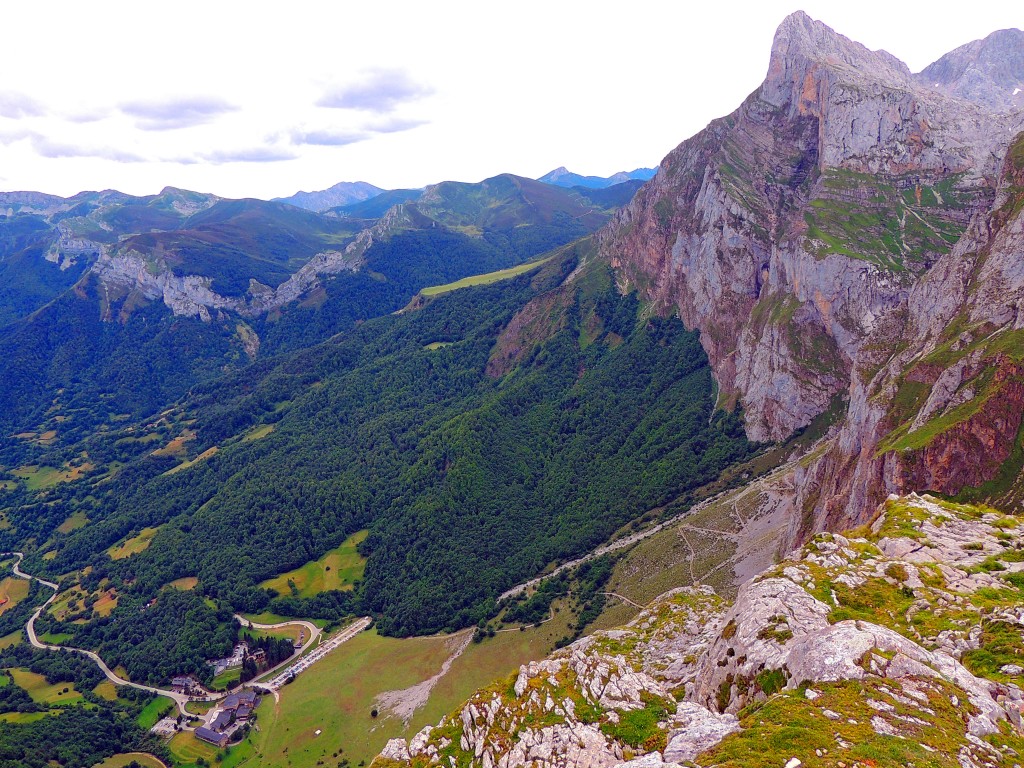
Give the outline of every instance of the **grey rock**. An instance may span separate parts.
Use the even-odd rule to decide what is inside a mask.
[[[740,730],[739,721],[734,715],[713,713],[704,707],[690,702],[680,702],[677,708],[677,721],[682,720],[685,724],[670,732],[667,746],[664,752],[664,760],[671,762],[693,762],[697,755],[716,745],[730,734]]]

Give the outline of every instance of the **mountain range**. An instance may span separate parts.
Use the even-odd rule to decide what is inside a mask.
[[[499,631],[520,631],[524,643],[548,621],[564,627],[563,652],[520,668],[504,655],[472,701],[410,739],[390,742],[376,765],[512,766],[813,765],[1013,766],[1021,749],[1020,514],[1024,490],[1024,32],[1006,29],[954,50],[917,74],[887,52],[869,50],[798,11],[777,28],[764,82],[735,109],[671,151],[655,171],[582,178],[561,168],[537,180],[504,174],[473,184],[447,181],[418,190],[381,190],[361,183],[277,201],[234,200],[169,188],[157,195],[0,193],[0,548],[19,552],[19,566],[56,584],[57,597],[34,622],[51,643],[92,651],[136,682],[160,686],[184,672],[213,685],[208,659],[227,655],[238,632],[233,613],[334,623],[371,615],[376,639],[471,630],[485,649]],[[358,579],[313,590],[300,574],[313,573],[353,540]],[[0,614],[0,636],[21,631],[42,587]],[[386,717],[366,728],[375,752],[410,722]],[[0,649],[0,667],[40,666],[53,654]],[[33,738],[32,723],[0,723],[0,767],[6,744]],[[92,733],[71,711],[42,716],[71,743],[70,727]],[[280,763],[334,759],[326,744],[293,749]],[[246,749],[264,750],[285,688]],[[133,732],[139,747],[186,766],[187,759]],[[138,706],[89,700],[112,721]]]

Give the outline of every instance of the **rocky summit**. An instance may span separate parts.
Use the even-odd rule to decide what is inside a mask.
[[[952,494],[1016,473],[1006,463],[1018,442],[1020,369],[1010,348],[1020,329],[1020,213],[1024,115],[1014,102],[1023,73],[1018,31],[1003,31],[959,49],[916,76],[891,54],[868,50],[800,12],[785,19],[776,34],[765,81],[734,113],[715,122],[668,154],[656,175],[599,235],[602,253],[616,266],[620,283],[699,331],[721,389],[720,405],[742,407],[748,436],[757,440],[781,440],[831,409],[841,414],[842,432],[809,473],[791,502],[804,521],[791,542],[810,532],[858,523],[886,494],[929,488]]]
[[[622,629],[594,633],[542,661],[523,665],[515,676],[475,695],[463,708],[406,740],[392,740],[374,765],[455,766],[651,766],[691,764],[706,766],[892,765],[1011,766],[1020,764],[1024,617],[1020,588],[1024,581],[1024,556],[1016,531],[1020,520],[987,507],[951,504],[928,496],[909,495],[886,500],[869,523],[844,535],[822,534],[772,568],[744,584],[731,604],[706,586],[676,589],[658,598]]]

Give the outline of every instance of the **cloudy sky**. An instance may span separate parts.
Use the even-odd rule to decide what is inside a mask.
[[[474,181],[505,171],[535,177],[563,164],[578,173],[602,175],[657,163],[669,150],[714,118],[731,111],[763,79],[775,26],[797,7],[871,48],[885,48],[918,71],[946,51],[1000,28],[1024,25],[1015,2],[975,0],[966,3],[814,0],[694,3],[675,0],[464,2],[215,2],[39,2],[5,4],[0,74],[0,190],[31,189],[66,195],[85,189],[113,188],[146,195],[170,185],[231,196],[271,197],[327,187],[340,180],[364,180],[386,188],[415,187],[446,179]]]

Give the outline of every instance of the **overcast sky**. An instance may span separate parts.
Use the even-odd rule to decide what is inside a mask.
[[[415,187],[447,179],[477,181],[503,171],[536,177],[562,164],[579,173],[601,175],[656,164],[675,145],[739,104],[764,78],[774,29],[787,14],[799,8],[871,48],[884,48],[918,71],[948,50],[1000,28],[1024,26],[1024,14],[1015,2],[779,1],[750,3],[620,0],[483,2],[216,2],[37,2],[5,3],[0,67],[0,190],[33,189],[67,196],[83,189],[113,188],[148,195],[170,185],[228,196],[274,197],[360,179],[386,188]]]

